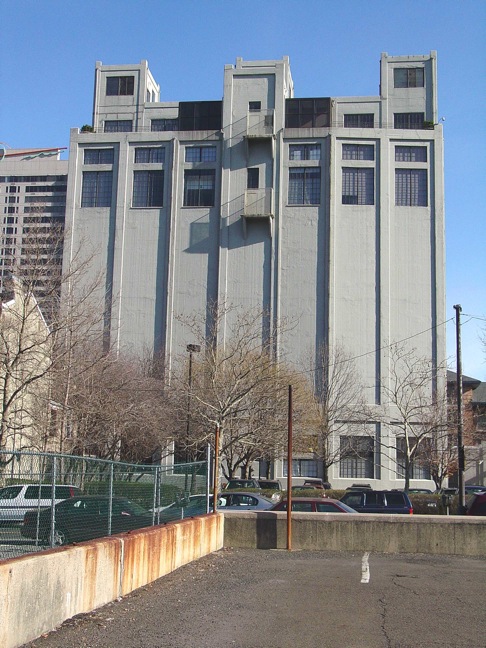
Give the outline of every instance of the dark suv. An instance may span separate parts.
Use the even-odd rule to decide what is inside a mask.
[[[376,513],[413,514],[413,508],[410,499],[406,493],[399,491],[380,491],[365,489],[359,491],[354,489],[345,493],[340,500],[360,513]]]

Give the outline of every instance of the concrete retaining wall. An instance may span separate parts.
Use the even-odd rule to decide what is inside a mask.
[[[486,518],[470,517],[384,515],[374,514],[340,514],[292,513],[292,550],[370,551],[389,553],[420,553],[471,556],[486,556]],[[286,512],[265,512],[253,513],[225,512],[224,545],[229,547],[271,549],[285,549],[287,545]]]
[[[15,648],[55,628],[65,620],[81,613],[86,613],[120,597],[196,559],[222,548],[224,519],[220,513],[186,520],[176,523],[132,532],[63,548],[59,548],[0,562],[0,647]]]

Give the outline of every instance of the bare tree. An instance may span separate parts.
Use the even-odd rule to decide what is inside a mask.
[[[441,373],[445,374],[446,367],[439,367],[430,359],[417,356],[415,349],[408,349],[404,344],[395,344],[390,347],[388,356],[389,372],[381,387],[384,407],[382,414],[376,417],[387,431],[388,435],[382,435],[380,442],[381,448],[395,464],[397,474],[405,479],[405,490],[408,491],[414,470],[425,467],[429,470],[432,466],[433,456],[438,457],[438,452],[447,448],[449,429],[446,401],[445,381],[441,379]],[[439,464],[435,465],[436,478],[439,479]]]
[[[63,240],[63,228],[49,227],[46,233],[41,226],[29,229],[22,241],[22,253],[15,266],[15,274],[3,279],[2,311],[0,317],[0,447],[9,447],[62,450],[58,435],[53,433],[53,413],[61,413],[55,425],[62,430],[66,427],[64,419],[67,411],[70,374],[73,370],[74,349],[80,345],[98,344],[102,336],[103,311],[94,297],[99,283],[98,279],[84,283],[84,289],[77,289],[77,297],[60,302],[61,288],[74,293],[73,288],[86,273],[90,263],[90,259],[81,261],[76,257],[61,271],[60,256]]]
[[[287,416],[286,401],[291,371],[275,359],[275,346],[276,336],[284,330],[284,324],[265,335],[262,323],[269,321],[266,314],[257,310],[244,311],[220,304],[212,308],[208,324],[204,317],[196,316],[183,320],[193,340],[197,341],[202,351],[194,356],[190,376],[186,362],[182,361],[171,374],[171,390],[174,406],[174,411],[178,412],[179,428],[178,443],[193,448],[213,441],[216,427],[220,430],[220,450],[224,474],[229,479],[240,466],[247,471],[254,460],[279,452],[282,448]],[[223,322],[226,328],[224,342],[219,340]],[[186,424],[190,416],[190,426]]]
[[[323,345],[318,350],[314,361],[310,363],[310,373],[314,375],[315,383],[315,397],[313,407],[313,436],[309,439],[312,450],[322,463],[324,479],[327,480],[329,468],[340,461],[342,457],[353,451],[352,447],[340,442],[341,438],[347,439],[350,427],[363,420],[366,410],[364,403],[363,386],[354,361],[350,354],[340,345],[331,346]]]
[[[160,454],[168,445],[168,439],[172,432],[167,423],[163,382],[155,377],[145,374],[141,364],[137,359],[121,357],[113,352],[94,359],[77,377],[73,383],[69,401],[70,419],[75,432],[73,440],[73,452],[77,454],[87,454],[110,459],[121,459],[134,462],[144,461],[156,452]]]

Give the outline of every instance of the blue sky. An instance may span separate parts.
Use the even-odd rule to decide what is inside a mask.
[[[447,342],[450,361],[455,368],[455,343],[454,304],[462,304],[463,373],[486,381],[486,354],[480,342],[480,333],[486,330],[485,135],[486,0],[343,0],[336,2],[329,0],[81,0],[7,0],[3,5],[0,65],[0,141],[12,148],[69,146],[69,129],[91,122],[95,61],[107,64],[128,64],[147,59],[156,81],[161,85],[161,101],[221,99],[223,90],[223,65],[235,63],[236,56],[246,59],[277,59],[289,55],[296,97],[378,95],[380,52],[396,55],[438,52],[439,114],[444,117],[447,257]]]

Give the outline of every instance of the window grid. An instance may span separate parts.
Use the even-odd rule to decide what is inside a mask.
[[[174,131],[178,130],[178,118],[167,118],[163,119],[151,119],[151,132],[170,131]]]
[[[294,161],[317,160],[321,160],[321,148],[319,144],[297,144],[293,145],[289,145],[289,159]]]
[[[394,113],[394,129],[424,129],[424,113]]]
[[[418,67],[416,68],[394,68],[394,88],[405,88],[424,87],[424,67]]]
[[[184,206],[213,206],[215,202],[215,170],[186,170],[184,176]]]
[[[119,132],[132,132],[132,120],[105,120],[104,125],[104,132],[112,132],[110,133]]]
[[[88,172],[83,172],[83,181],[82,188],[81,207],[111,207],[112,185],[113,172],[109,171],[90,171]]]
[[[186,147],[185,152],[185,162],[190,162],[194,163],[203,162],[216,162],[216,146],[197,146],[195,147]]]
[[[291,205],[305,205],[320,204],[321,178],[321,171],[319,167],[304,167],[300,168],[289,168],[289,179],[288,202]]]
[[[374,205],[374,169],[369,168],[350,168],[344,167],[342,181],[342,204],[361,205]]]
[[[368,113],[366,114],[344,114],[344,127],[353,128],[374,128],[374,113]]]
[[[107,77],[106,82],[106,92],[107,96],[119,96],[134,95],[134,76],[121,76],[119,77]]]
[[[368,160],[372,161],[375,159],[374,152],[374,145],[354,144],[342,144],[342,158],[345,160]]]
[[[163,201],[164,171],[160,170],[154,171],[134,171],[133,197],[132,202],[132,207],[163,207]]]
[[[308,459],[293,459],[292,462],[292,476],[297,477],[318,477],[318,463],[316,460]],[[288,461],[284,459],[283,466],[283,476],[286,477],[288,476]]]
[[[136,147],[135,150],[135,163],[164,163],[165,159],[165,147]]]
[[[427,464],[427,448],[429,439],[423,439],[421,443],[422,448],[419,447],[418,451],[415,456],[414,461],[410,469],[410,479],[430,479],[430,472],[429,467]],[[400,478],[405,478],[406,458],[406,448],[405,437],[396,437],[396,456],[397,476]],[[414,439],[409,439],[410,443],[414,446],[416,442]]]
[[[373,439],[366,437],[342,436],[340,439],[340,447],[341,457],[339,465],[340,478],[374,478],[374,443]]]
[[[427,187],[427,170],[423,169],[395,169],[395,202],[396,206],[427,206],[428,202]]]
[[[113,164],[114,160],[114,148],[105,148],[103,149],[85,149],[84,154],[84,164]]]
[[[427,162],[427,148],[423,146],[395,146],[395,161],[402,162]]]

